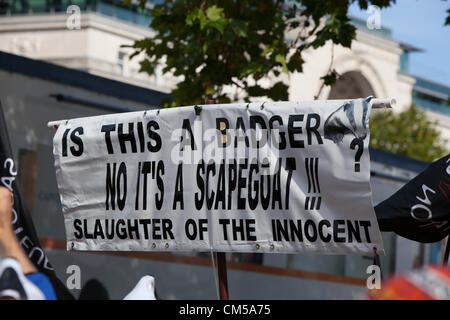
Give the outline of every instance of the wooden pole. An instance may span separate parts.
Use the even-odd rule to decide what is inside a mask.
[[[219,287],[219,292],[220,300],[228,300],[229,298],[228,289],[227,276],[226,255],[224,252],[217,252],[217,267],[218,271]],[[215,100],[206,100],[206,104],[215,104]]]
[[[228,290],[227,277],[226,255],[224,252],[217,252],[218,270],[219,286],[220,300],[228,300],[229,298]]]

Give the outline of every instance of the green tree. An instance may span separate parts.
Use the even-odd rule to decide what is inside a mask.
[[[448,153],[440,137],[440,133],[432,127],[437,123],[432,123],[428,120],[425,112],[421,110],[413,103],[408,109],[395,115],[391,110],[388,111],[384,110],[372,114],[370,121],[370,144],[372,147],[403,155],[420,160],[429,162],[441,157]]]
[[[155,31],[154,37],[136,41],[132,47],[135,49],[134,55],[145,53],[145,59],[140,62],[141,70],[153,76],[158,65],[163,66],[163,73],[172,73],[183,78],[172,92],[173,101],[167,106],[174,106],[204,103],[206,97],[225,103],[236,99],[233,95],[224,91],[225,85],[241,89],[246,101],[253,97],[267,97],[273,100],[288,100],[288,86],[281,81],[264,85],[262,79],[269,77],[277,77],[282,73],[301,72],[304,61],[302,54],[306,49],[317,49],[330,40],[334,44],[349,47],[356,35],[356,30],[347,15],[350,4],[357,3],[362,10],[372,4],[384,9],[396,0],[305,0],[299,1],[263,0],[163,0],[154,4],[150,12],[152,19],[150,27]],[[338,75],[335,70],[330,69],[328,73],[321,78],[327,86],[334,83]],[[286,36],[288,32],[294,33],[288,40]],[[146,0],[140,0],[141,6],[145,6]],[[131,0],[124,0],[128,5]]]

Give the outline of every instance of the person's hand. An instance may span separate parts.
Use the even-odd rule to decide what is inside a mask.
[[[0,233],[11,229],[12,215],[12,196],[10,190],[5,187],[1,187],[0,185]]]
[[[20,265],[24,274],[37,272],[37,270],[31,261],[30,261],[18,242],[13,230],[12,221],[12,194],[6,187],[0,187],[0,257],[3,258],[7,257],[16,259]]]

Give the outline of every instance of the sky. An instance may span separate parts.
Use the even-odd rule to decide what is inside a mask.
[[[395,4],[381,10],[380,15],[381,25],[386,28],[391,29],[393,39],[422,49],[425,52],[410,52],[409,73],[450,87],[450,25],[444,27],[444,23],[447,15],[446,11],[450,8],[450,1],[446,0],[397,0]],[[366,20],[370,15],[365,10],[361,10],[356,4],[349,8],[349,15],[355,17]]]

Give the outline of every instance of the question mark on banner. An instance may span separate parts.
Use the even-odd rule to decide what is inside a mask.
[[[364,144],[362,139],[358,138],[354,138],[356,139],[353,139],[350,145],[350,147],[353,151],[357,146],[357,151],[355,155],[355,172],[360,172],[360,159],[363,153]]]

